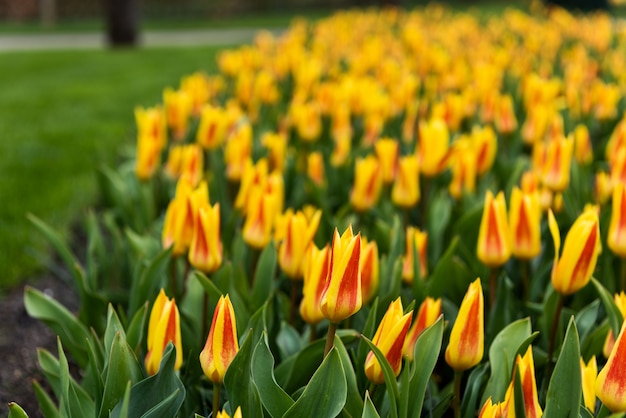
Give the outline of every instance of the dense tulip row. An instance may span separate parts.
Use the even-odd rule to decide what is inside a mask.
[[[357,416],[417,417],[421,416],[538,417],[602,416],[626,411],[626,295],[626,118],[622,118],[626,83],[626,44],[623,31],[605,15],[576,17],[556,8],[548,11],[533,3],[533,14],[511,9],[494,18],[451,12],[438,6],[407,12],[396,10],[342,12],[313,24],[299,19],[280,38],[260,32],[253,44],[222,52],[218,58],[219,74],[196,73],[181,80],[180,87],[163,91],[163,105],[135,109],[138,136],[134,168],[104,173],[112,251],[125,261],[105,271],[87,265],[88,279],[78,278],[83,305],[78,320],[85,322],[90,349],[85,353],[67,333],[60,338],[85,372],[85,383],[70,383],[95,393],[82,396],[81,405],[103,415],[132,416],[153,407],[172,414],[248,417]],[[25,296],[32,315],[52,322],[45,300],[32,291]],[[113,286],[98,280],[119,268],[133,279]],[[53,382],[61,413],[72,409],[63,388]],[[124,376],[117,391],[106,386],[111,372]],[[126,359],[124,365],[97,359],[116,354]],[[142,398],[148,390],[160,392],[161,399]],[[94,252],[101,240],[92,237]]]

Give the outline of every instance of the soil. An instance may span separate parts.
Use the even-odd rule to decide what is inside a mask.
[[[33,390],[32,381],[36,380],[46,389],[45,379],[39,368],[37,358],[37,347],[46,349],[56,356],[57,352],[56,336],[44,323],[29,316],[24,306],[24,286],[31,286],[38,289],[58,301],[72,311],[76,311],[78,304],[78,299],[72,287],[62,279],[51,274],[29,281],[29,285],[23,285],[9,291],[0,297],[0,416],[4,416],[9,413],[6,405],[10,402],[16,402],[28,413],[31,418],[43,416],[39,409],[36,397]]]

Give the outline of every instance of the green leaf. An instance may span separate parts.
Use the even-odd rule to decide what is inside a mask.
[[[409,400],[409,404],[408,417],[420,418],[427,386],[438,359],[442,343],[444,323],[443,316],[440,316],[435,323],[422,332],[416,341],[414,348],[414,357],[410,367],[409,391],[402,390],[401,396],[408,396]]]
[[[8,418],[28,418],[28,416],[24,410],[17,403],[11,402],[8,404],[9,412]]]
[[[429,201],[427,219],[427,225],[429,241],[429,247],[431,259],[439,259],[444,246],[444,240],[445,236],[444,232],[448,225],[451,216],[452,208],[452,201],[447,190],[441,190]]]
[[[460,238],[455,236],[446,250],[437,263],[427,282],[428,286],[427,294],[433,298],[447,297],[458,305],[464,296],[470,282],[475,279],[475,275],[469,270],[467,266],[456,253],[460,242]]]
[[[125,341],[126,336],[124,328],[120,321],[118,316],[111,304],[109,304],[107,314],[107,325],[104,336],[103,340],[105,353],[110,353],[114,338],[116,338],[120,332]]]
[[[60,366],[58,360],[48,351],[39,347],[37,350],[38,362],[43,373],[48,383],[51,387],[57,399],[60,399],[62,396],[60,374]]]
[[[467,380],[462,400],[461,410],[465,411],[464,416],[466,418],[473,418],[475,411],[483,405],[477,405],[480,399],[480,395],[484,392],[482,389],[487,379],[487,374],[489,370],[489,363],[483,363],[473,368]]]
[[[362,338],[369,347],[380,364],[384,378],[390,405],[390,417],[393,418],[398,417],[398,402],[400,395],[396,377],[390,365],[385,356],[373,342],[366,337],[362,335]]]
[[[580,365],[580,352],[578,334],[573,316],[569,322],[562,348],[549,384],[546,401],[546,407],[544,412],[544,416],[554,418],[578,418],[582,387]]]
[[[504,400],[505,393],[511,379],[516,356],[521,350],[523,345],[527,345],[523,349],[527,348],[530,343],[529,338],[533,338],[538,334],[531,334],[532,328],[530,318],[524,318],[511,323],[499,332],[494,339],[489,349],[489,362],[491,371],[491,375],[485,388],[481,405],[485,403],[489,396],[495,404]]]
[[[615,303],[613,297],[604,287],[597,279],[593,278],[591,280],[595,287],[604,305],[609,321],[612,330],[614,335],[619,335],[620,330],[624,319],[619,309]]]
[[[307,416],[314,417],[334,417],[338,415],[345,405],[347,393],[347,387],[345,375],[339,355],[336,348],[332,348],[318,369],[313,376],[301,395],[295,403],[283,416],[283,418],[293,417],[298,418]]]
[[[356,374],[349,354],[343,342],[339,336],[335,334],[334,345],[339,355],[346,379],[347,389],[347,396],[344,410],[353,417],[357,417],[360,413],[363,407],[363,402],[358,388]]]
[[[88,355],[86,345],[86,340],[90,339],[90,334],[87,328],[69,311],[59,303],[53,299],[46,296],[38,290],[28,286],[25,288],[24,303],[26,310],[31,317],[41,320],[57,334],[72,356],[81,368],[86,368],[88,360]]]
[[[252,378],[258,390],[261,402],[273,418],[282,417],[287,410],[295,403],[284,390],[280,387],[276,381],[273,373],[274,363],[274,359],[266,341],[267,335],[264,333],[262,338],[260,338],[253,353],[252,362]]]
[[[77,384],[75,380],[71,376],[69,370],[69,365],[62,346],[61,340],[57,339],[58,352],[59,358],[59,372],[62,398],[62,407],[70,417],[81,417],[94,416],[96,412],[95,409],[95,403],[81,386]]]
[[[99,417],[104,417],[108,416],[110,412],[123,398],[125,389],[129,382],[133,384],[137,383],[144,377],[141,368],[133,351],[126,341],[122,331],[118,331],[113,338],[110,349],[106,368],[103,376],[104,384],[103,398],[101,403]]]
[[[523,391],[519,369],[518,367],[515,374],[514,387],[514,409],[516,418],[526,418],[524,393]]]
[[[377,317],[378,312],[379,298],[376,298],[372,304],[365,323],[362,334],[371,339],[375,333],[378,320]],[[369,351],[367,343],[362,339],[360,339],[357,348],[356,364],[364,365]],[[358,380],[361,384],[363,388],[367,382],[363,368],[359,366],[357,373]]]
[[[128,312],[128,316],[133,316],[140,307],[146,301],[151,299],[151,296],[163,280],[166,268],[170,261],[174,262],[171,258],[171,247],[160,252],[146,263],[140,270],[139,276],[133,277],[130,293],[130,298]]]
[[[272,241],[264,248],[260,255],[254,276],[254,284],[252,290],[252,301],[251,311],[254,311],[264,304],[273,290],[274,278],[276,276],[277,260],[277,256],[275,247]]]
[[[40,409],[44,417],[49,418],[60,418],[61,416],[58,408],[54,402],[45,390],[41,386],[37,381],[33,381],[33,387],[38,403]]]
[[[136,354],[141,350],[141,344],[145,336],[145,331],[148,319],[148,302],[146,301],[135,313],[127,329],[126,341]]]
[[[364,403],[363,412],[361,416],[361,418],[380,418],[380,416],[377,411],[370,397],[369,392],[370,391],[366,391],[365,401]]]
[[[185,398],[185,388],[174,370],[176,355],[173,343],[168,343],[163,355],[157,374],[142,380],[132,386],[128,395],[124,394],[120,401],[111,412],[110,417],[115,418],[136,418],[152,416],[176,416]]]
[[[227,392],[231,408],[235,409],[240,406],[244,417],[262,417],[262,405],[258,390],[252,379],[252,357],[256,342],[252,338],[254,332],[249,332],[246,337],[244,342],[229,366],[224,377],[224,386]]]

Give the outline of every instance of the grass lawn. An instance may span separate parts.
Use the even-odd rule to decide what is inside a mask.
[[[70,223],[77,220],[84,209],[95,202],[97,191],[95,171],[100,164],[113,162],[121,144],[134,144],[135,136],[133,109],[135,105],[151,105],[159,102],[162,88],[177,85],[180,77],[199,69],[214,72],[216,48],[194,47],[188,48],[162,49],[3,53],[0,57],[0,169],[0,290],[17,283],[40,268],[47,249],[45,240],[26,219],[26,213],[31,212],[47,221],[56,229],[67,232]]]

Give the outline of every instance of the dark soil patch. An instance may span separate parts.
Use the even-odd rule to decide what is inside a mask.
[[[45,348],[56,356],[57,352],[56,336],[44,323],[29,316],[24,306],[24,292],[25,284],[8,292],[0,297],[0,406],[0,416],[4,416],[8,411],[5,406],[8,402],[16,402],[32,417],[42,417],[32,385],[33,380],[37,380],[42,386],[47,387],[44,376],[40,370],[37,359],[37,347]],[[78,300],[75,292],[71,286],[60,278],[49,274],[30,282],[30,286],[38,289],[58,301],[67,308],[73,311],[78,307]]]

